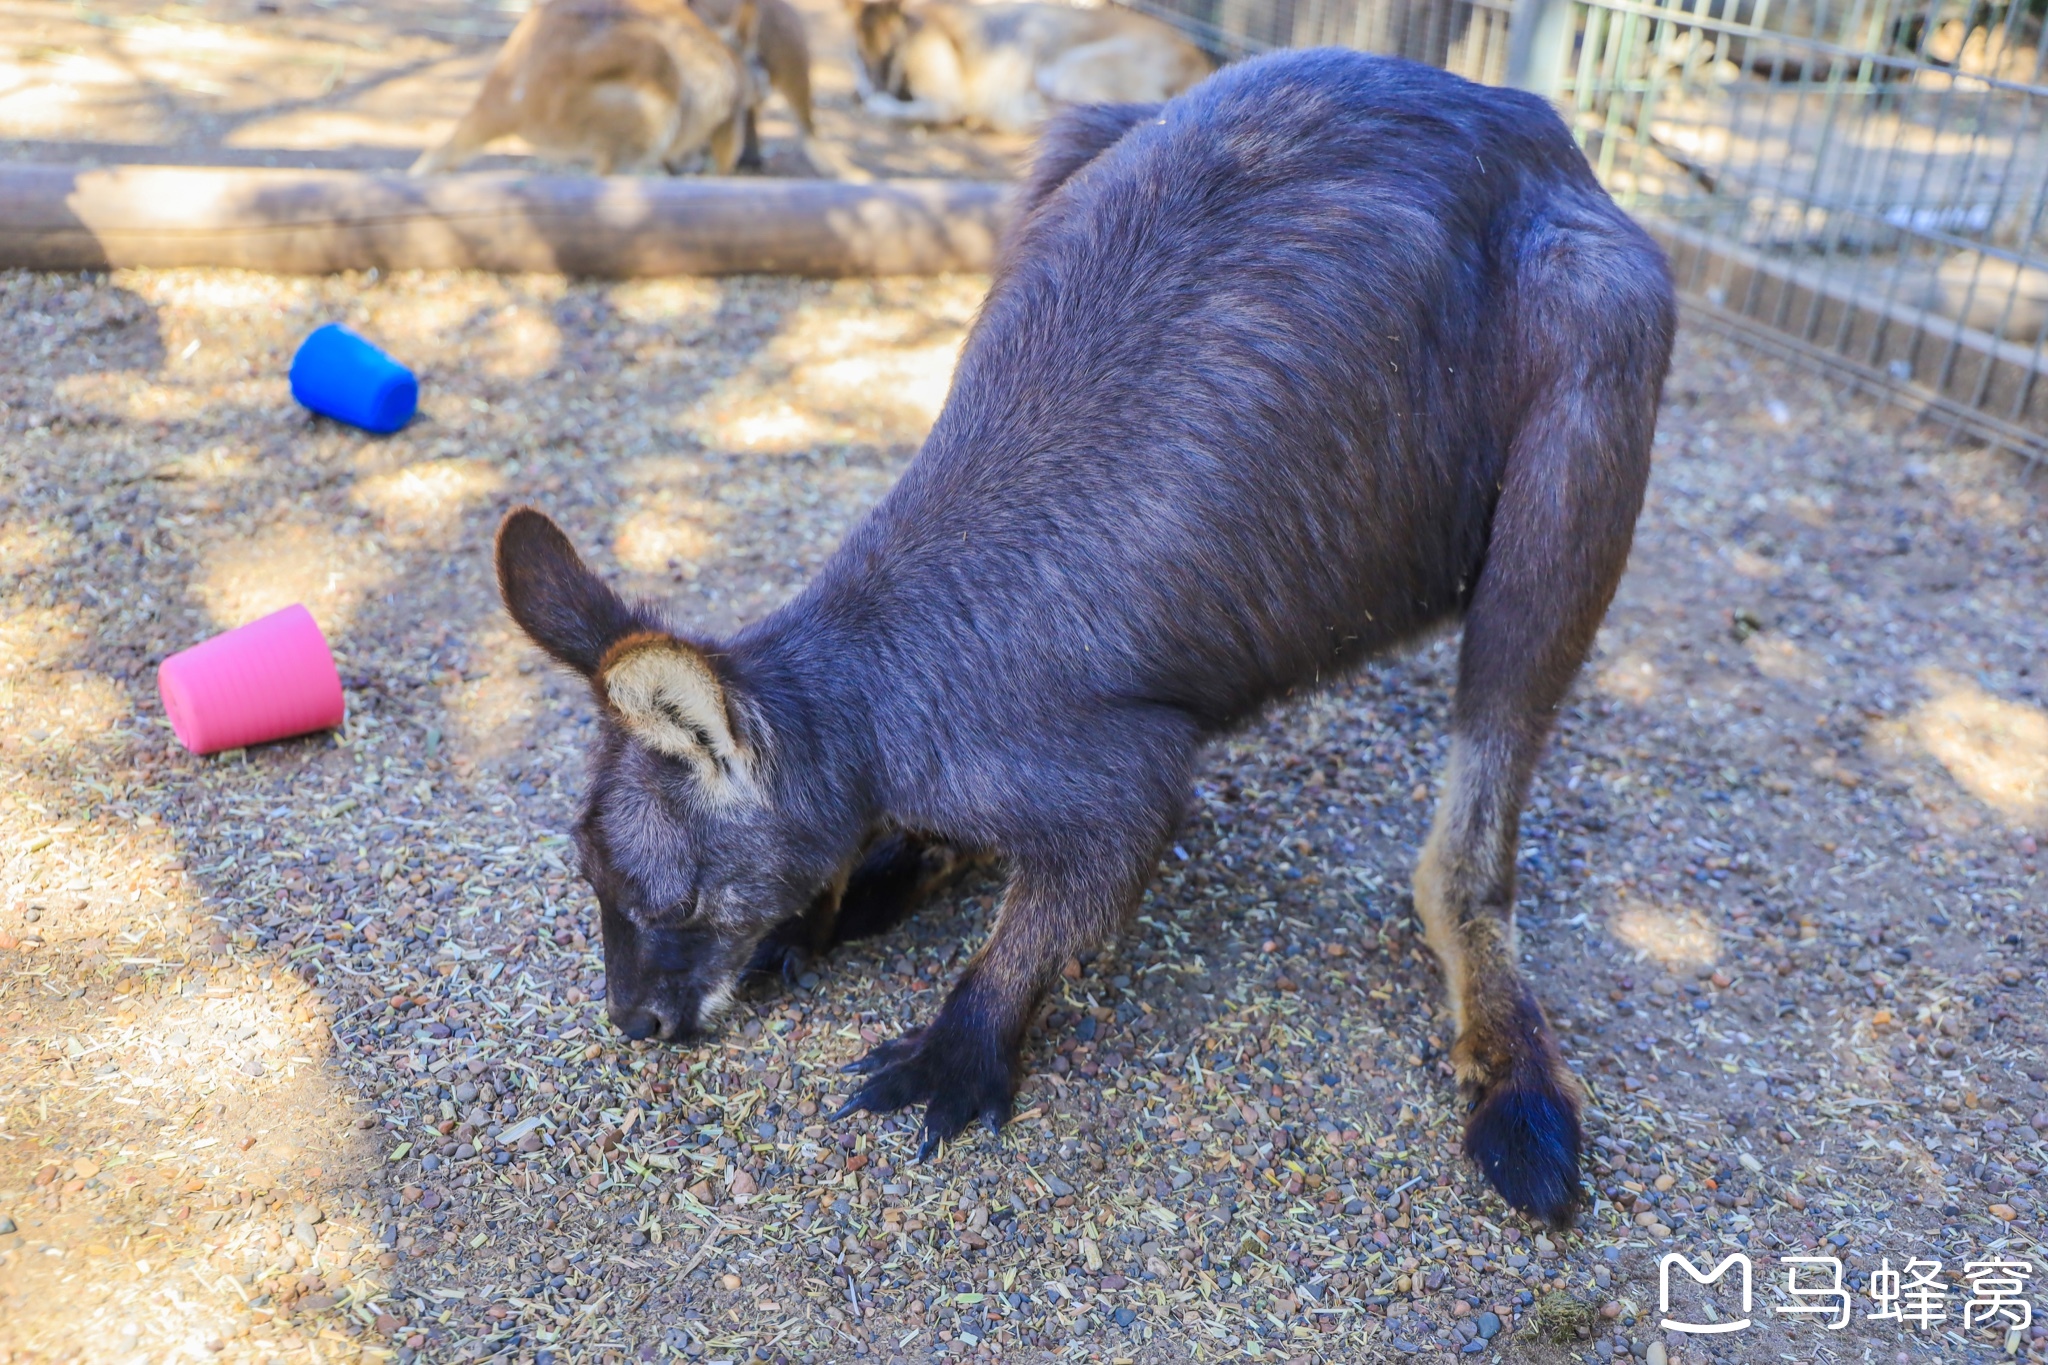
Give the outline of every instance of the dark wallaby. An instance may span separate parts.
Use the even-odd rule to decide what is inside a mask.
[[[1060,965],[1119,929],[1181,817],[1200,747],[1270,703],[1449,621],[1464,621],[1451,758],[1414,894],[1457,1012],[1456,1073],[1472,1099],[1467,1149],[1511,1205],[1560,1226],[1579,1205],[1580,1091],[1517,965],[1512,905],[1519,810],[1536,756],[1622,573],[1644,487],[1675,310],[1662,256],[1601,190],[1561,122],[1541,100],[1399,61],[1321,49],[1247,60],[1164,106],[1077,108],[1054,121],[942,414],[915,463],[796,600],[724,642],[691,638],[610,592],[540,512],[516,510],[500,531],[498,566],[509,611],[542,648],[590,677],[606,714],[579,845],[601,907],[612,1019],[630,1036],[683,1040],[710,1024],[748,968],[888,926],[958,849],[999,859],[1009,879],[997,926],[927,1027],[873,1050],[847,1111],[925,1105],[926,1146],[1010,1113],[1020,1042]]]

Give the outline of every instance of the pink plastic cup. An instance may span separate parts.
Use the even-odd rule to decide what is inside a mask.
[[[203,755],[339,726],[345,715],[345,701],[333,656],[311,613],[302,605],[294,605],[170,656],[159,666],[159,694],[178,740],[194,753]]]

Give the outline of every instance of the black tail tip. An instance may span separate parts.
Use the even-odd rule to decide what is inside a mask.
[[[1509,1205],[1556,1231],[1570,1229],[1581,1207],[1580,1165],[1582,1142],[1576,1103],[1557,1090],[1545,1085],[1516,1085],[1512,1080],[1483,1097],[1467,1119],[1466,1151]]]

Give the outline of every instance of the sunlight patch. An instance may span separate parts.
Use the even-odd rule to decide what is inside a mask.
[[[491,466],[474,459],[453,459],[422,462],[360,480],[354,487],[351,499],[387,522],[405,525],[444,525],[457,519],[469,505],[487,498],[504,486],[504,475]]]
[[[698,564],[713,552],[715,541],[703,527],[668,510],[648,509],[633,514],[620,529],[614,543],[614,553],[621,565],[635,571],[655,573]]]
[[[1616,937],[1626,946],[1646,954],[1668,969],[1693,968],[1714,964],[1720,957],[1719,933],[1702,912],[1682,906],[1666,907],[1632,897],[1612,916],[1611,927]]]
[[[160,480],[196,483],[233,480],[248,477],[256,471],[255,459],[249,454],[236,454],[224,445],[172,457],[153,467],[151,476]]]
[[[608,290],[606,298],[621,319],[671,332],[682,329],[694,321],[712,322],[727,291],[722,281],[700,277],[678,276],[620,281]]]
[[[46,669],[57,667],[72,651],[85,643],[88,633],[79,621],[76,607],[68,605],[60,608],[31,607],[0,615],[0,675],[31,665]]]
[[[299,524],[269,526],[243,541],[224,544],[209,557],[194,582],[194,593],[221,628],[233,628],[298,602],[306,605],[331,641],[346,627],[363,598],[389,578],[389,569],[361,537],[346,537],[324,527]]]
[[[704,475],[708,466],[701,460],[690,456],[663,455],[638,457],[613,466],[614,481],[622,488],[643,488],[654,494]]]
[[[769,407],[727,415],[711,424],[707,433],[717,444],[750,450],[791,451],[814,445],[831,437],[834,429],[813,415],[798,411],[784,403]]]
[[[1822,683],[1824,674],[1821,666],[1810,651],[1786,636],[1765,632],[1752,636],[1743,644],[1752,663],[1760,674],[1775,681],[1795,683],[1805,686],[1818,686]]]
[[[447,739],[458,760],[458,772],[464,764],[500,757],[523,745],[530,724],[547,703],[543,690],[550,666],[543,661],[539,670],[521,673],[521,663],[532,669],[542,656],[525,636],[494,627],[471,639],[468,648],[472,664],[481,670],[481,675],[449,684],[442,691],[444,718],[450,729]]]
[[[1660,673],[1652,662],[1634,653],[1629,653],[1600,669],[1595,677],[1595,686],[1604,693],[1638,705],[1646,704],[1653,699],[1659,689]]]
[[[863,415],[924,431],[936,420],[949,391],[962,339],[950,338],[944,341],[915,347],[870,352],[804,368],[796,375],[800,385],[848,415]]]
[[[1748,578],[1767,581],[1782,578],[1787,571],[1783,564],[1741,546],[1732,546],[1724,549],[1724,557],[1736,573]]]
[[[227,314],[266,313],[279,303],[275,281],[266,276],[237,271],[215,270],[192,270],[177,273],[166,278],[157,289],[140,289],[155,303]]]
[[[1919,677],[1933,695],[1908,714],[1903,725],[1917,745],[1942,765],[1956,783],[1980,801],[2015,823],[2034,824],[2048,821],[2048,713],[2038,707],[1997,697],[1967,678],[1933,667],[1920,669]]]
[[[561,331],[552,319],[536,309],[507,307],[491,323],[486,337],[479,347],[483,371],[496,378],[521,379],[539,375],[554,366],[561,354]]]

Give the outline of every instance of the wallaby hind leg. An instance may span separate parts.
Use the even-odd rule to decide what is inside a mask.
[[[841,152],[820,142],[814,120],[809,49],[799,26],[795,40],[764,46],[764,60],[768,69],[769,83],[787,102],[799,127],[798,145],[802,160],[816,173],[856,182],[870,181],[874,177],[855,165]],[[861,66],[859,74],[865,83],[865,68]]]
[[[758,131],[756,110],[749,108],[744,115],[742,145],[736,164],[738,169],[748,171],[759,171],[764,168],[765,160]]]
[[[735,116],[718,126],[711,134],[711,167],[724,177],[733,174],[733,166],[739,165],[739,144],[743,139],[744,118]]]
[[[1580,1204],[1581,1087],[1563,1059],[1534,994],[1518,972],[1513,901],[1519,815],[1536,760],[1563,698],[1590,645],[1623,570],[1649,464],[1649,447],[1663,362],[1653,324],[1632,340],[1640,354],[1597,366],[1559,366],[1553,372],[1599,377],[1558,382],[1535,402],[1508,458],[1485,561],[1465,622],[1448,766],[1432,830],[1414,876],[1415,905],[1446,978],[1459,1032],[1452,1055],[1457,1078],[1473,1102],[1466,1133],[1467,1151],[1510,1205],[1555,1227],[1569,1226]]]
[[[815,135],[808,46],[800,42],[764,54],[770,84],[788,103],[803,135],[807,137]]]

